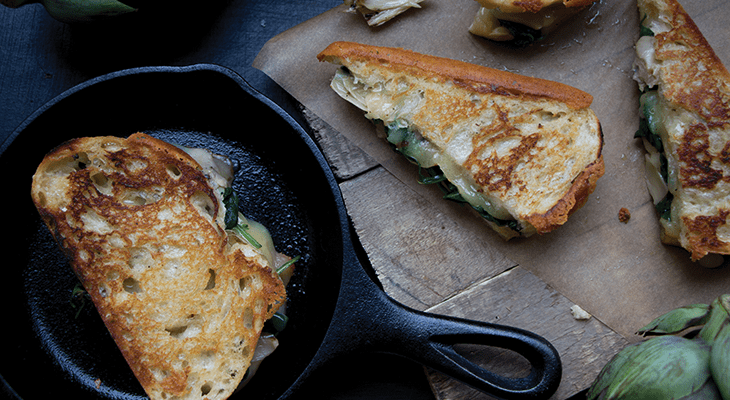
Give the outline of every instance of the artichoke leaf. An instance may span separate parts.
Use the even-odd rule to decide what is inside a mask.
[[[716,298],[712,303],[711,306],[709,318],[700,331],[698,336],[705,340],[709,345],[713,345],[716,338],[723,328],[729,324],[730,324],[730,294],[726,294]]]
[[[689,328],[704,325],[709,318],[710,312],[710,306],[706,304],[694,304],[675,309],[656,318],[637,332],[637,334],[645,336],[650,335],[675,334]]]
[[[730,325],[726,324],[716,337],[712,347],[710,358],[710,368],[713,379],[717,386],[724,400],[730,399]]]

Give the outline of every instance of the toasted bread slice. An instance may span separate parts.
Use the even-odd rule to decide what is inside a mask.
[[[383,122],[389,140],[403,153],[417,162],[422,169],[436,167],[458,191],[450,190],[447,197],[468,202],[483,215],[494,229],[506,238],[549,232],[566,222],[570,214],[583,205],[605,171],[602,155],[603,140],[599,120],[590,108],[592,97],[587,93],[560,83],[522,76],[454,60],[425,55],[402,49],[379,47],[336,41],[318,55],[319,60],[342,65],[332,82],[333,90],[366,112],[366,118]]]
[[[644,137],[648,153],[647,171],[650,175],[650,189],[661,215],[661,239],[664,243],[681,246],[690,251],[692,260],[698,260],[709,253],[730,254],[730,228],[727,217],[730,213],[730,173],[727,165],[730,148],[730,75],[694,22],[676,0],[638,0],[643,33],[636,44],[635,78],[642,90],[643,121],[637,136]]]
[[[521,46],[527,45],[547,35],[557,27],[589,5],[595,2],[595,0],[537,0],[528,2],[520,0],[475,0],[481,5],[469,29],[471,33],[491,40],[503,42],[516,42]]]
[[[205,175],[200,164],[180,148],[143,134],[135,134],[126,139],[114,137],[89,137],[72,140],[51,151],[39,165],[32,181],[32,198],[42,218],[68,257],[73,269],[93,301],[106,326],[144,390],[153,399],[224,399],[234,391],[248,369],[264,323],[285,299],[285,289],[266,259],[245,242],[228,236],[223,223],[223,206],[221,194]]]

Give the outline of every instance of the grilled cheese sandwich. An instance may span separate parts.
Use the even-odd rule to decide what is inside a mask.
[[[74,271],[95,305],[103,321],[147,395],[153,399],[225,399],[236,389],[251,367],[257,349],[271,352],[276,346],[275,338],[262,337],[264,322],[275,315],[286,299],[285,284],[274,263],[282,262],[266,239],[268,232],[260,229],[242,236],[227,228],[225,190],[233,178],[231,164],[205,150],[182,148],[140,133],[125,139],[111,136],[79,138],[62,144],[45,156],[33,176],[31,194],[40,215],[67,256]],[[267,245],[253,245],[247,236]],[[245,216],[234,216],[237,222]]]
[[[445,198],[470,204],[504,239],[546,233],[565,223],[569,215],[582,206],[604,172],[602,153],[603,140],[599,121],[589,107],[593,98],[586,93],[563,84],[523,76],[453,60],[425,55],[402,49],[371,46],[348,42],[335,42],[318,55],[319,60],[341,65],[330,85],[335,92],[359,108],[382,129],[383,135],[395,148],[419,166],[426,182],[438,182],[446,191]]]
[[[690,251],[692,260],[699,260],[710,254],[730,254],[730,231],[726,220],[730,212],[730,199],[726,196],[730,189],[728,154],[730,150],[730,75],[691,18],[676,0],[638,0],[642,32],[636,44],[635,72],[634,76],[641,90],[641,124],[636,136],[641,138],[647,150],[646,163],[647,178],[649,189],[660,216],[661,241],[667,244],[680,246]]]

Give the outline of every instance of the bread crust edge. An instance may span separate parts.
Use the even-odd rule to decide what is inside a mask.
[[[593,100],[592,95],[574,87],[558,82],[526,76],[452,59],[424,54],[401,48],[374,46],[352,42],[338,41],[332,43],[317,55],[318,60],[342,65],[339,59],[356,60],[379,64],[395,70],[420,69],[473,91],[481,93],[494,93],[556,100],[564,103],[573,110],[589,107]]]

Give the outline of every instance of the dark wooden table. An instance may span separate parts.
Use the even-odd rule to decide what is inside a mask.
[[[157,65],[185,65],[199,63],[215,63],[234,70],[258,90],[277,103],[305,125],[304,120],[295,102],[276,83],[250,65],[261,47],[272,37],[339,4],[341,0],[207,1],[197,2],[205,7],[184,1],[175,2],[177,9],[154,14],[154,18],[140,18],[134,23],[109,23],[84,26],[64,24],[51,18],[40,4],[27,5],[18,9],[0,8],[0,101],[2,113],[0,120],[0,144],[9,138],[19,125],[39,107],[64,91],[88,79],[114,71],[133,67]],[[317,399],[352,399],[370,398],[387,399],[428,399],[433,397],[421,366],[394,356],[370,355],[358,358],[338,360],[329,367],[318,372],[311,387]]]

